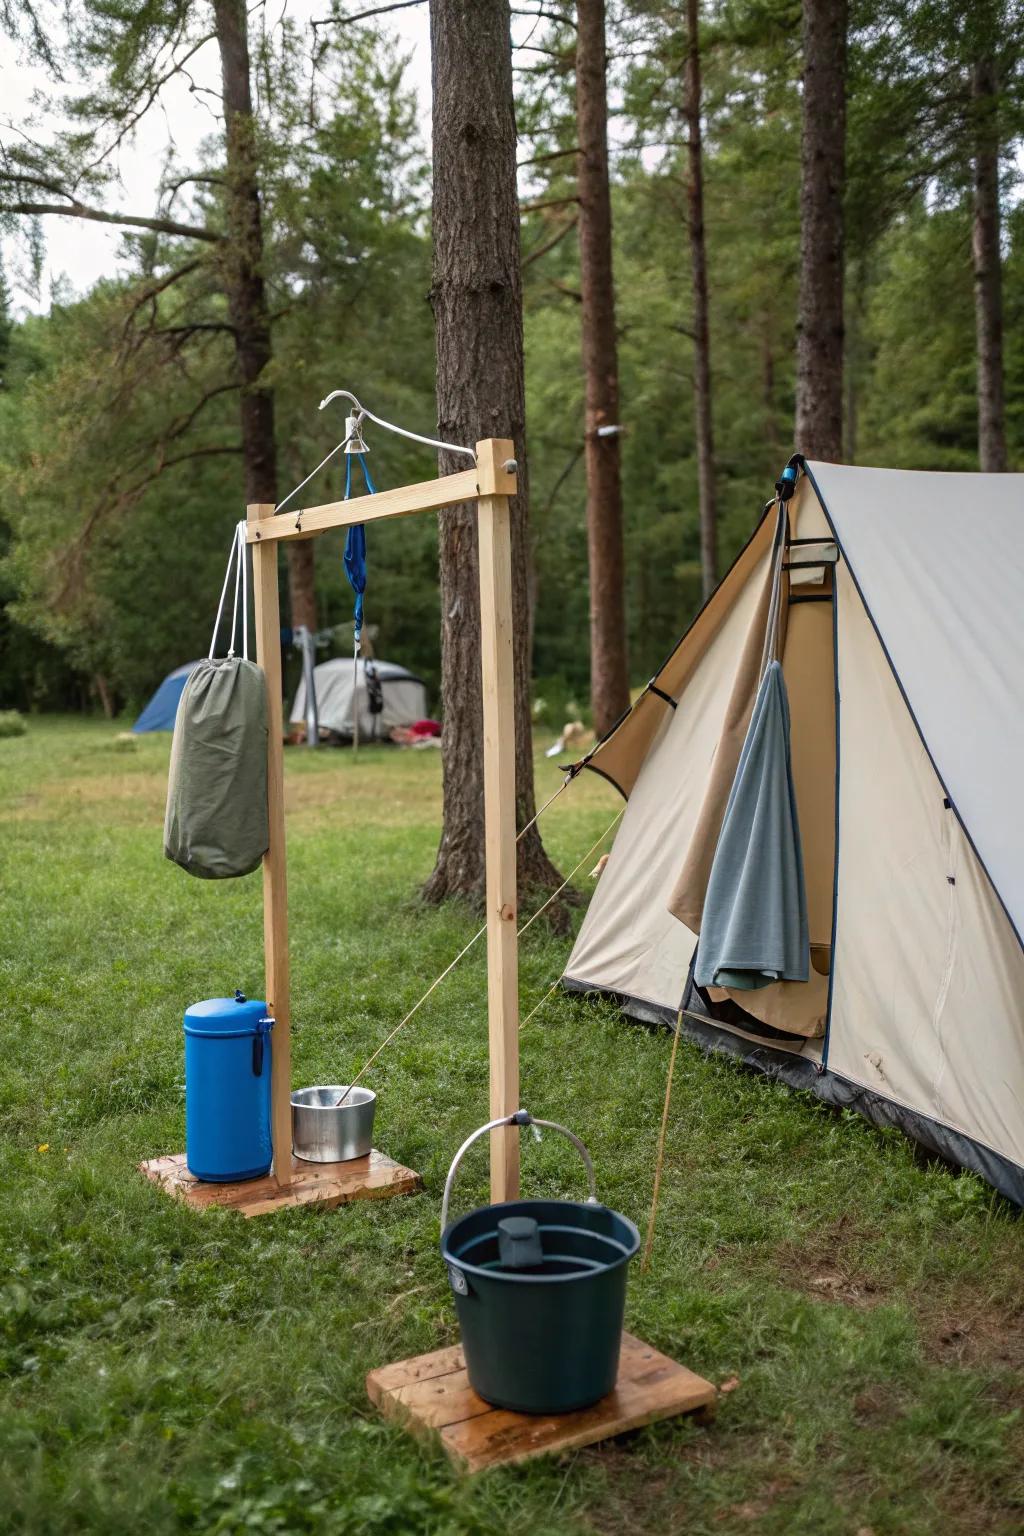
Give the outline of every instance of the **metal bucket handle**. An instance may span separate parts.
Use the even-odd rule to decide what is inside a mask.
[[[506,1126],[526,1126],[530,1125],[553,1130],[567,1137],[578,1150],[584,1162],[587,1174],[589,1190],[587,1204],[597,1204],[595,1171],[589,1152],[582,1141],[571,1131],[558,1123],[536,1118],[523,1108],[508,1116],[504,1116],[490,1121],[480,1127],[465,1140],[456,1153],[448,1173],[443,1193],[441,1213],[441,1227],[442,1235],[447,1229],[448,1223],[447,1218],[451,1193],[457,1169],[465,1153],[476,1140],[490,1131]]]

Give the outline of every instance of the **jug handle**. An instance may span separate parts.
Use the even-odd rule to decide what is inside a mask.
[[[558,1132],[568,1138],[578,1150],[584,1162],[589,1186],[588,1204],[597,1204],[595,1173],[591,1157],[584,1143],[569,1129],[557,1123],[533,1117],[527,1110],[521,1109],[509,1116],[504,1116],[490,1121],[480,1127],[465,1140],[456,1153],[448,1173],[443,1193],[441,1213],[441,1227],[442,1235],[447,1229],[450,1198],[456,1172],[465,1153],[476,1140],[493,1130],[506,1126],[524,1126],[533,1125]]]
[[[264,1038],[274,1026],[273,1017],[267,1016],[258,1021],[253,1039],[252,1050],[252,1074],[256,1077],[262,1076],[264,1060]]]

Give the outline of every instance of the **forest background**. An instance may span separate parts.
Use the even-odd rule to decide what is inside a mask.
[[[0,284],[0,708],[135,710],[169,669],[204,654],[233,525],[243,511],[235,358],[222,295],[195,253],[202,240],[167,228],[121,230],[117,266],[83,294],[60,283],[45,296],[46,217],[0,212],[6,280]],[[1024,209],[1018,200],[1020,131],[1018,8],[979,5],[990,29],[982,47],[956,4],[864,1],[850,7],[845,74],[843,457],[850,462],[925,469],[978,468],[977,272],[972,270],[976,125],[968,109],[980,54],[997,55],[992,110],[998,147],[1005,442],[1009,468],[1024,456]],[[305,17],[262,6],[249,19],[266,285],[274,354],[262,377],[273,387],[280,493],[300,480],[343,433],[316,405],[335,386],[352,388],[370,408],[419,431],[435,431],[435,354],[431,306],[430,160],[408,58],[385,13],[313,29]],[[607,11],[614,275],[619,368],[628,672],[634,686],[648,678],[700,605],[702,586],[694,396],[694,315],[689,238],[685,7],[652,0],[618,0]],[[799,0],[718,0],[701,11],[703,161],[719,571],[736,555],[793,448],[800,251],[802,19]],[[589,676],[587,528],[578,207],[575,29],[571,9],[524,2],[514,26],[524,291],[534,687],[552,727],[586,708]],[[116,72],[88,29],[48,39],[39,7],[2,6],[12,49],[52,65],[53,96],[0,138],[38,165],[76,157],[76,192],[118,203],[111,163],[89,171],[82,92],[116,89]],[[421,674],[441,707],[436,532],[428,519],[372,528],[367,613],[379,653]],[[192,232],[217,225],[221,144],[212,127],[195,163],[182,164],[170,134],[148,214]],[[334,652],[349,651],[351,606],[336,535],[317,544],[315,620],[335,629]],[[433,475],[432,453],[371,430],[372,468],[379,488]],[[311,487],[317,502],[341,495],[337,461]],[[321,9],[327,19],[373,9],[352,3]],[[36,284],[35,313],[17,299]],[[132,134],[112,104],[113,132]],[[69,60],[79,87],[65,91]]]

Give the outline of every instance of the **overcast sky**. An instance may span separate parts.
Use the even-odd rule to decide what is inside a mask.
[[[187,164],[203,137],[216,126],[201,95],[191,95],[185,80],[175,79],[162,92],[163,111],[152,110],[139,127],[132,143],[121,151],[119,165],[122,187],[110,193],[105,206],[133,213],[153,212],[156,183],[168,139],[168,121],[172,121],[180,160]],[[117,229],[83,221],[48,217],[44,222],[47,250],[45,271],[40,293],[34,296],[17,270],[16,251],[9,243],[3,255],[16,313],[48,307],[53,280],[66,276],[77,293],[83,293],[101,276],[117,269],[120,238]],[[411,56],[407,80],[418,96],[424,141],[429,143],[430,89],[429,21],[426,4],[378,18],[367,24],[392,33]],[[26,67],[12,44],[0,39],[0,139],[13,138],[12,128],[27,121],[33,89],[46,85],[43,73]],[[323,0],[268,0],[268,27],[286,6],[290,18],[305,23],[328,10]],[[210,42],[188,65],[198,86],[219,88],[219,59],[215,43]]]

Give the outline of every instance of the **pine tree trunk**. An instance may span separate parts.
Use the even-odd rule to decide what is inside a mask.
[[[976,331],[979,468],[984,472],[1004,472],[1008,469],[1004,401],[1002,296],[1000,236],[998,86],[992,59],[984,58],[973,65],[971,82],[974,125],[972,244]]]
[[[686,0],[687,50],[684,83],[684,114],[687,126],[689,178],[688,183],[688,214],[692,277],[694,325],[694,389],[702,584],[703,596],[707,598],[717,585],[717,522],[710,349],[710,326],[705,232],[701,119],[701,85],[698,0]]]
[[[433,270],[431,300],[436,325],[438,424],[440,438],[470,447],[487,436],[514,440],[521,488],[512,505],[512,592],[514,633],[517,825],[522,828],[534,815],[530,680],[529,568],[521,270],[509,0],[430,0],[433,91]],[[423,895],[433,903],[459,896],[481,903],[485,885],[478,543],[475,509],[453,508],[439,517],[443,724],[443,829],[436,864]],[[520,898],[529,886],[550,887],[560,882],[534,827],[518,845]],[[440,471],[447,474],[466,467],[465,458],[441,453]]]
[[[834,461],[842,460],[844,303],[843,205],[845,162],[847,0],[803,0],[804,75],[800,210],[801,214],[800,284],[797,345],[796,448],[809,458]]]
[[[252,100],[245,0],[212,0],[222,71],[228,189],[226,211],[227,235],[222,256],[222,277],[235,338],[236,359],[243,387],[240,407],[246,503],[276,504],[278,496],[273,392],[263,377],[271,359],[271,337],[264,290],[262,221]],[[313,540],[289,543],[288,558],[291,622],[316,630]]]
[[[579,0],[577,7],[576,84],[582,345],[585,386],[585,440],[590,619],[591,706],[596,734],[603,735],[629,706],[627,646],[625,611],[623,519],[619,435],[599,436],[599,428],[619,424],[619,387],[612,254],[612,223],[608,165],[605,12],[604,0]]]

